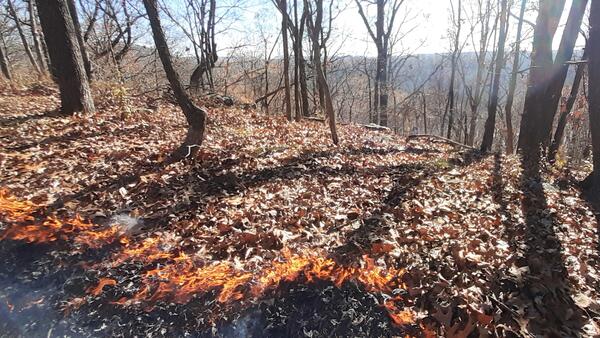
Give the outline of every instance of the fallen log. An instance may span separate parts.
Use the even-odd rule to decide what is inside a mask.
[[[477,150],[476,148],[471,146],[460,143],[440,136],[427,134],[415,134],[407,136],[407,141],[418,138],[428,138],[433,139],[447,143],[454,146],[459,147],[465,148],[471,150]]]

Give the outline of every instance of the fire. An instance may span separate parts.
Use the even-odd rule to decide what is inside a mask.
[[[0,215],[9,225],[7,229],[0,235],[0,240],[6,239],[36,244],[70,240],[79,245],[91,248],[98,248],[115,240],[119,232],[117,227],[101,228],[92,223],[84,221],[78,214],[74,217],[62,220],[53,215],[45,216],[35,217],[35,213],[44,208],[29,201],[19,201],[5,190],[0,189]]]
[[[107,278],[101,278],[97,286],[92,288],[89,288],[87,291],[91,294],[97,296],[101,294],[105,286],[115,286],[117,283],[117,281],[113,279]]]
[[[395,290],[406,287],[401,280],[405,270],[379,267],[372,258],[364,256],[360,266],[345,266],[316,253],[294,254],[284,248],[281,258],[257,269],[243,268],[226,261],[206,263],[177,249],[165,242],[159,234],[136,243],[129,238],[120,235],[118,227],[100,227],[77,216],[66,219],[60,219],[54,215],[44,216],[37,212],[44,208],[29,201],[19,201],[4,190],[0,190],[0,218],[8,222],[8,227],[0,236],[0,240],[6,239],[31,243],[45,243],[59,241],[68,241],[90,248],[98,248],[118,240],[122,247],[109,263],[107,268],[114,268],[130,261],[137,261],[153,267],[143,273],[140,286],[136,294],[116,300],[113,304],[123,305],[142,304],[149,310],[159,301],[185,304],[198,295],[214,292],[219,303],[230,304],[246,301],[256,301],[284,282],[298,281],[308,283],[319,281],[328,281],[339,287],[351,281],[361,285],[366,292],[388,294],[381,305],[388,313],[393,323],[401,326],[416,322],[413,313],[402,306],[402,298],[388,296]],[[87,293],[93,296],[102,294],[106,286],[115,286],[119,283],[114,278],[101,278],[96,286],[87,289]]]
[[[34,220],[32,213],[36,210],[37,206],[29,201],[19,201],[14,197],[9,194],[6,190],[0,188],[0,215],[4,217],[7,221],[14,222],[21,222],[30,221]]]
[[[305,255],[292,254],[285,248],[281,259],[273,262],[271,266],[262,268],[252,273],[236,267],[231,263],[224,261],[203,265],[195,263],[193,258],[183,253],[176,254],[159,250],[156,246],[161,242],[158,238],[148,238],[137,247],[126,248],[120,256],[122,260],[126,257],[130,260],[139,260],[149,263],[161,259],[169,260],[145,272],[138,292],[129,298],[124,297],[113,303],[120,305],[140,304],[149,310],[159,301],[185,304],[198,295],[216,292],[216,300],[223,304],[231,304],[242,300],[257,301],[269,291],[275,289],[282,281],[303,281],[307,283],[313,283],[319,280],[331,282],[339,288],[346,282],[353,281],[361,285],[368,292],[390,293],[395,289],[407,287],[400,281],[405,270],[391,268],[385,269],[376,265],[374,260],[365,256],[363,265],[359,267],[347,267],[339,264],[332,259],[319,256],[315,254]],[[400,326],[416,322],[410,310],[401,309],[402,298],[396,296],[385,301],[381,306],[387,310],[393,323]],[[95,295],[107,284],[101,281],[90,293]]]

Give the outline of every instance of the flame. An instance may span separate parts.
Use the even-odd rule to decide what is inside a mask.
[[[4,217],[7,221],[14,222],[20,222],[31,221],[34,219],[31,214],[36,210],[37,206],[29,201],[19,201],[14,197],[10,195],[8,191],[4,189],[0,189],[0,215]]]
[[[282,258],[273,262],[271,266],[259,269],[253,273],[245,271],[226,261],[221,261],[206,265],[196,264],[191,256],[181,253],[177,254],[162,251],[156,247],[161,241],[157,238],[148,238],[136,247],[126,248],[120,256],[121,262],[128,260],[137,260],[148,262],[165,259],[169,260],[145,272],[142,277],[142,282],[138,292],[129,298],[123,297],[112,303],[120,305],[142,304],[149,311],[158,301],[185,304],[198,295],[216,292],[216,300],[223,305],[243,300],[254,301],[264,296],[269,290],[273,290],[283,281],[302,281],[313,283],[319,280],[331,282],[338,287],[349,281],[354,281],[362,286],[366,291],[388,293],[400,287],[407,287],[400,281],[405,270],[391,268],[385,269],[376,265],[374,260],[365,256],[363,265],[359,267],[348,267],[340,265],[332,259],[319,256],[315,254],[307,255],[292,254],[287,248],[282,251]],[[399,307],[402,297],[394,297],[385,301],[381,306],[386,309],[393,323],[400,326],[416,322],[412,311]],[[91,291],[102,291],[103,283],[101,283]]]
[[[0,190],[0,217],[10,224],[0,236],[0,240],[8,239],[30,243],[44,243],[69,240],[81,246],[97,248],[117,240],[122,246],[121,251],[114,256],[109,266],[113,268],[130,261],[138,261],[154,267],[144,272],[137,293],[129,297],[123,297],[112,303],[120,305],[143,304],[150,310],[156,302],[165,301],[185,304],[198,295],[214,292],[219,303],[228,304],[244,300],[255,301],[284,282],[299,281],[309,283],[328,281],[339,287],[350,281],[360,284],[367,292],[388,294],[399,288],[406,288],[401,279],[405,270],[379,267],[372,258],[364,256],[361,266],[344,266],[331,259],[311,252],[307,254],[293,254],[285,248],[280,259],[272,261],[270,266],[265,266],[249,272],[224,260],[206,264],[183,252],[171,251],[160,236],[149,237],[140,242],[134,243],[128,238],[120,235],[116,226],[102,228],[77,216],[64,220],[53,215],[45,216],[34,216],[43,207],[28,201],[20,201],[4,190]],[[402,297],[388,297],[381,305],[387,311],[393,323],[401,326],[416,322],[412,311],[402,308]],[[101,296],[106,286],[117,286],[117,280],[110,278],[101,278],[96,286],[86,289],[87,293],[93,296]],[[75,308],[81,305],[80,299],[69,306]]]
[[[74,217],[66,219],[60,219],[53,215],[42,217],[40,220],[33,215],[44,206],[37,205],[29,201],[20,201],[3,189],[0,189],[0,216],[10,224],[4,232],[0,234],[0,240],[6,239],[36,244],[71,240],[78,245],[93,248],[99,248],[106,244],[112,243],[119,235],[119,229],[115,226],[105,228],[101,228],[92,223],[84,221],[78,214]]]
[[[109,278],[101,278],[97,286],[92,288],[90,288],[86,291],[96,296],[100,295],[103,291],[104,286],[113,286],[117,285],[117,281],[113,279]]]

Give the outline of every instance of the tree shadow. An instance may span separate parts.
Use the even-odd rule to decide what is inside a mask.
[[[109,135],[116,138],[126,135],[130,135],[130,133],[138,133],[145,130],[135,127],[137,128],[122,128],[115,130],[107,130],[91,132],[86,132],[79,130],[71,131],[58,136],[51,136],[38,141],[12,147],[8,147],[7,150],[12,151],[25,151],[40,146],[45,146],[55,144],[67,145],[72,142],[79,141],[86,139]]]
[[[46,111],[42,113],[35,114],[31,114],[19,116],[13,116],[5,118],[0,118],[0,127],[12,127],[26,122],[31,121],[39,120],[47,118],[59,118],[69,116],[64,114],[58,107],[57,109]]]
[[[448,161],[448,166],[443,166],[437,163],[428,161],[420,163],[413,163],[385,168],[386,174],[394,177],[394,183],[388,194],[382,197],[378,206],[373,209],[372,216],[361,220],[361,225],[347,235],[345,243],[334,250],[330,256],[344,264],[353,264],[366,253],[370,253],[374,242],[385,239],[388,235],[392,225],[388,217],[394,213],[394,208],[402,204],[408,197],[411,190],[431,178],[458,167],[468,166],[487,157],[478,151],[467,151]]]
[[[590,190],[591,180],[591,175],[583,181],[578,183],[581,192],[580,196],[587,202],[587,204],[593,213],[596,220],[597,226],[596,230],[597,238],[596,248],[600,253],[600,199],[598,196],[594,196]]]
[[[525,160],[521,160],[522,172],[520,179],[520,187],[523,196],[521,204],[525,221],[524,225],[513,223],[506,231],[507,240],[515,253],[523,253],[514,262],[513,272],[516,276],[507,302],[511,305],[515,315],[519,313],[520,320],[525,322],[530,333],[543,336],[579,336],[584,323],[583,319],[584,311],[576,305],[572,297],[572,291],[564,261],[562,244],[558,238],[555,230],[558,225],[558,221],[550,211],[544,189],[544,184],[539,163]],[[522,309],[524,313],[518,312]]]
[[[145,185],[143,192],[133,197],[132,207],[151,204],[168,205],[150,219],[146,220],[146,231],[165,225],[170,214],[183,215],[190,218],[195,216],[206,198],[224,198],[275,180],[294,180],[302,176],[317,176],[321,178],[344,177],[358,174],[362,177],[377,178],[390,175],[393,179],[393,186],[373,208],[371,217],[360,221],[361,225],[358,229],[347,234],[345,244],[330,252],[329,256],[340,262],[356,263],[365,253],[369,253],[371,242],[366,240],[375,237],[384,238],[391,225],[385,224],[385,214],[400,204],[409,196],[409,192],[428,178],[457,166],[468,165],[484,157],[469,153],[451,162],[451,166],[444,166],[426,161],[393,165],[385,165],[366,168],[351,165],[333,167],[323,163],[321,159],[339,155],[358,156],[373,154],[384,155],[405,151],[401,149],[391,148],[385,149],[364,147],[316,152],[307,152],[283,161],[279,166],[261,169],[249,170],[237,173],[227,170],[238,164],[222,158],[189,166],[189,170],[185,174],[177,176],[167,183],[167,187],[154,187],[150,184]],[[120,187],[139,182],[142,176],[165,169],[161,164],[140,165],[134,171],[126,172],[116,178],[110,178],[86,187],[75,193],[63,196],[45,210],[50,211],[60,208],[68,201],[73,200],[90,201],[94,195],[108,191],[116,191]],[[168,203],[174,200],[179,201],[186,191],[192,191],[202,198],[197,200],[193,198],[186,202]],[[382,318],[385,314],[379,307],[371,306],[379,315],[373,318]],[[313,309],[316,303],[307,302],[300,310]],[[84,291],[78,290],[68,294],[82,294]],[[53,283],[61,285],[64,278]],[[373,322],[374,331],[379,322]],[[349,308],[353,310],[355,305],[350,303]],[[48,275],[48,281],[52,280],[52,275]],[[347,297],[343,294],[339,297]]]
[[[344,244],[336,248],[330,253],[331,257],[345,265],[350,265],[357,262],[364,254],[371,252],[372,246],[379,239],[384,240],[389,234],[392,224],[390,224],[389,215],[393,212],[392,209],[402,203],[410,190],[416,187],[425,180],[444,170],[436,167],[430,164],[417,163],[384,168],[388,174],[394,176],[394,183],[389,193],[385,196],[383,196],[378,206],[374,208],[371,216],[364,219],[360,219],[360,225],[357,229],[353,230],[348,233]]]

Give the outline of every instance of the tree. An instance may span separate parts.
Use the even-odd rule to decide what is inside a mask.
[[[531,68],[528,79],[528,88],[525,99],[524,111],[522,117],[519,136],[518,149],[525,159],[533,163],[537,163],[541,157],[540,149],[544,135],[541,131],[544,120],[548,117],[544,110],[544,102],[546,89],[552,78],[553,56],[552,45],[552,41],[558,27],[561,15],[565,5],[565,0],[540,0],[539,11],[534,31],[533,46],[533,50],[531,56]]]
[[[543,124],[539,126],[541,134],[543,145],[547,147],[550,143],[552,135],[552,127],[564,84],[566,79],[569,67],[568,61],[572,58],[574,49],[580,30],[584,14],[589,0],[574,0],[572,4],[557,53],[551,71],[551,76],[549,84],[544,95],[544,99],[541,103],[545,112],[548,116],[543,120]]]
[[[9,62],[7,57],[6,52],[2,43],[0,43],[0,69],[2,72],[2,74],[7,80],[12,81],[12,74],[10,68]]]
[[[62,106],[62,111],[67,114],[82,111],[86,113],[93,113],[95,109],[91,92],[75,30],[66,0],[37,0],[37,4],[40,21],[50,58],[52,72],[59,87]]]
[[[576,73],[571,88],[570,93],[563,105],[561,104],[560,114],[556,129],[551,146],[550,146],[548,158],[550,162],[554,161],[557,153],[562,143],[564,137],[564,133],[567,123],[568,116],[572,111],[577,100],[582,80],[585,72],[587,55],[587,49],[586,47],[581,62],[577,64]]]
[[[69,10],[75,31],[75,36],[81,52],[81,55],[88,80],[91,81],[92,79],[92,68],[91,63],[89,59],[86,46],[82,34],[76,7],[74,0],[66,0]]]
[[[527,1],[528,0],[522,0],[521,5],[517,30],[516,40],[514,50],[514,56],[510,81],[506,101],[505,112],[507,132],[506,139],[506,153],[511,154],[514,152],[514,135],[512,123],[512,110],[514,102],[514,96],[516,88],[518,74],[520,63],[520,50],[524,17]]]
[[[207,118],[205,111],[194,104],[185,90],[173,65],[171,56],[164,32],[161,25],[157,4],[157,0],[143,0],[150,23],[154,41],[166,75],[178,103],[183,112],[188,123],[188,131],[183,143],[171,156],[168,160],[168,162],[178,161],[184,158],[195,155],[204,138],[205,127]]]
[[[38,27],[38,21],[35,7],[34,0],[28,0],[29,23],[35,52],[40,69],[44,72],[46,72],[48,68],[46,60],[46,56],[43,50],[42,43],[40,40],[40,33]]]
[[[456,28],[451,59],[451,74],[447,101],[444,116],[448,115],[448,126],[446,136],[450,140],[452,133],[455,105],[455,79],[456,75],[457,61],[460,51],[460,37],[462,26],[462,0],[458,0],[458,9],[455,14],[453,3],[451,1],[452,11],[452,15]]]
[[[492,63],[488,62],[489,48],[498,25],[498,21],[497,17],[493,19],[494,6],[492,4],[492,0],[479,0],[474,13],[467,17],[473,21],[470,28],[471,33],[478,30],[479,34],[478,50],[475,51],[477,63],[477,69],[475,79],[473,84],[469,84],[466,75],[462,62],[460,72],[465,89],[471,114],[468,124],[465,143],[471,146],[474,144],[477,123],[479,118],[479,111],[491,72]],[[475,34],[470,33],[471,37],[475,37]],[[471,42],[475,46],[476,42]],[[493,52],[491,58],[493,60]]]
[[[287,12],[287,0],[276,0],[277,7],[282,14],[282,24],[281,28],[283,43],[283,55],[284,59],[283,66],[284,86],[285,86],[284,92],[285,96],[284,100],[285,110],[285,114],[289,121],[292,121],[291,100],[290,88],[289,67],[290,62],[289,57],[288,35],[289,23],[289,16]]]
[[[504,52],[507,32],[508,16],[508,0],[501,0],[500,19],[500,28],[496,58],[493,82],[490,98],[488,105],[488,117],[485,124],[485,128],[482,143],[480,148],[482,152],[487,152],[491,150],[493,143],[495,129],[495,125],[498,103],[498,96],[500,85],[501,73],[505,63],[505,57]]]
[[[337,133],[336,120],[330,91],[321,63],[321,52],[320,48],[313,48],[313,60],[318,83],[324,94],[324,104],[330,128],[333,143],[338,146],[339,140]],[[312,10],[307,22],[310,37],[314,45],[319,43],[320,35],[322,31],[323,7],[323,0],[314,0],[314,9]],[[309,0],[304,0],[305,8],[310,8]]]
[[[21,20],[16,10],[12,0],[7,0],[7,6],[9,13],[12,17],[15,23],[15,26],[18,32],[20,37],[26,54],[30,62],[34,69],[39,75],[43,75],[43,69],[39,65],[34,56],[29,45],[29,43],[21,23]]]
[[[366,27],[371,38],[375,44],[377,51],[377,62],[374,91],[374,108],[377,121],[372,121],[386,127],[388,123],[388,114],[387,110],[388,102],[388,53],[390,36],[392,32],[397,14],[404,0],[376,0],[376,14],[375,29],[373,29],[362,5],[360,0],[355,0],[358,7],[359,13]],[[387,17],[386,21],[386,7],[387,3]]]
[[[88,53],[92,59],[97,60],[107,56],[109,57],[109,61],[113,62],[119,71],[121,62],[129,52],[136,39],[132,31],[134,25],[143,15],[127,1],[117,1],[79,0],[81,13],[84,19],[81,21],[85,24],[81,29],[81,34],[84,44]],[[136,14],[131,14],[132,9]],[[98,22],[102,22],[99,26]]]
[[[589,69],[589,107],[590,129],[592,138],[593,156],[593,171],[588,178],[591,182],[590,189],[591,196],[597,203],[600,199],[600,0],[591,0],[590,23],[590,34],[588,42],[589,61],[588,65]]]
[[[197,93],[207,86],[212,90],[214,88],[213,69],[218,61],[218,57],[216,41],[216,24],[224,19],[223,17],[217,17],[217,7],[216,0],[185,0],[184,5],[177,5],[185,10],[185,16],[181,19],[176,18],[165,5],[165,12],[175,25],[179,27],[192,44],[194,54],[196,58],[197,65],[192,73],[190,77],[190,88]]]

